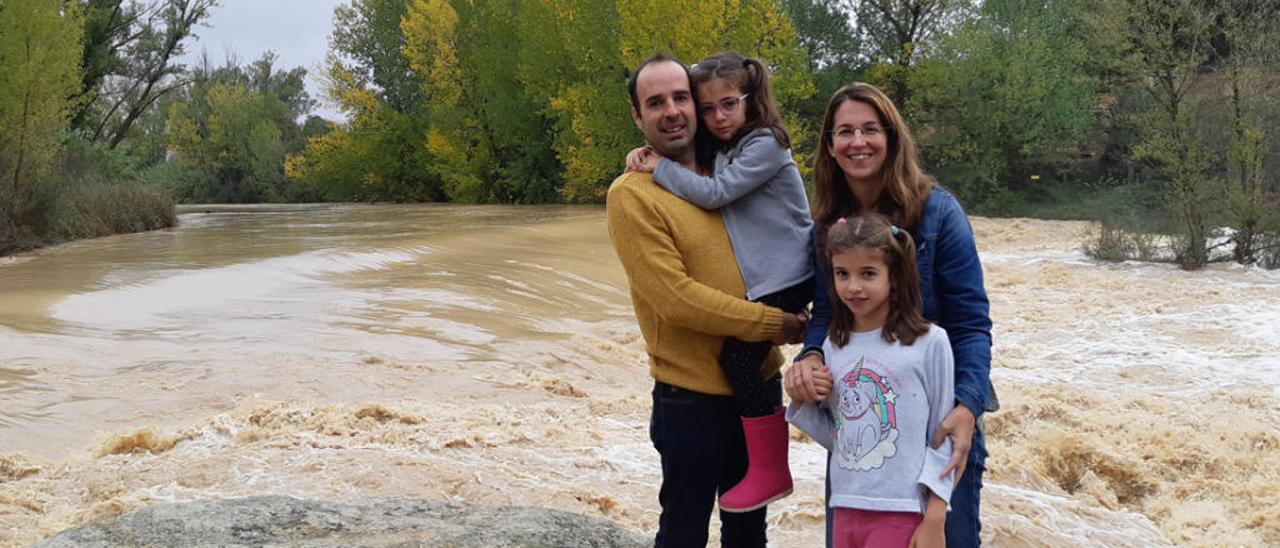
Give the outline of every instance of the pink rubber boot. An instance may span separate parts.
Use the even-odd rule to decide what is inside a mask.
[[[753,418],[742,417],[742,421],[749,462],[746,474],[740,482],[721,496],[719,500],[720,508],[727,512],[747,512],[755,510],[792,494],[793,484],[788,462],[789,431],[784,408],[778,407],[774,414]]]

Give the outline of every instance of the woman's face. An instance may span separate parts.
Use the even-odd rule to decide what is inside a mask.
[[[829,152],[845,175],[846,180],[850,185],[861,184],[879,184],[887,153],[888,142],[886,130],[882,124],[876,110],[870,105],[861,101],[849,100],[842,103],[837,109],[833,117],[831,140]]]

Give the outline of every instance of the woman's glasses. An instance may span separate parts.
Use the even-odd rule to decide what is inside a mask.
[[[888,133],[888,128],[877,124],[868,124],[861,127],[844,126],[840,126],[831,131],[833,139],[838,142],[846,142],[854,140],[858,133],[861,133],[864,140],[872,140]]]

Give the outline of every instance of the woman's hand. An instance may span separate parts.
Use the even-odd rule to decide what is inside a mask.
[[[967,465],[968,455],[972,444],[972,440],[976,426],[976,418],[972,411],[961,404],[957,404],[953,410],[944,418],[934,437],[933,444],[935,449],[939,447],[945,437],[950,437],[953,445],[952,457],[946,469],[942,472],[941,477],[945,477],[951,471],[955,470],[955,481],[958,483]]]
[[[625,171],[630,172],[634,171],[638,172],[651,173],[656,169],[658,158],[656,152],[647,146],[634,149],[627,154]]]
[[[834,379],[818,354],[810,354],[793,363],[788,367],[784,375],[784,387],[791,400],[800,403],[806,403],[825,399],[830,392],[834,383]]]

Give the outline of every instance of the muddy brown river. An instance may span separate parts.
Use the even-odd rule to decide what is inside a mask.
[[[27,545],[71,526],[159,502],[269,494],[328,499],[404,496],[497,505],[540,505],[608,518],[642,532],[656,529],[659,461],[647,438],[650,381],[623,274],[606,234],[603,208],[562,206],[306,205],[187,208],[175,229],[71,243],[0,261],[0,545]],[[984,494],[984,540],[992,546],[1280,546],[1280,272],[1219,264],[1197,273],[1166,265],[1093,263],[1079,251],[1087,223],[974,218],[996,322],[993,378],[1005,409],[988,417],[990,456]],[[823,451],[798,435],[791,448],[796,494],[770,507],[770,538],[778,547],[821,544]]]

